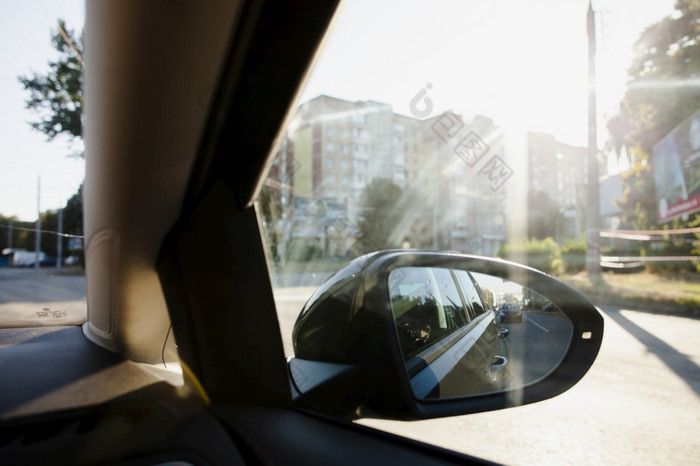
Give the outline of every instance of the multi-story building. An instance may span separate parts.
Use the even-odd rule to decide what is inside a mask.
[[[402,153],[396,150],[394,116],[391,106],[373,101],[351,102],[327,96],[320,96],[301,105],[298,111],[294,129],[290,135],[295,147],[295,160],[299,166],[294,175],[295,195],[301,197],[318,195],[347,198],[351,204],[355,204],[368,182],[379,176],[389,177],[398,185],[403,186],[404,158]]]
[[[587,148],[577,147],[558,142],[551,134],[529,132],[528,137],[528,145],[529,195],[539,197],[538,202],[530,202],[529,215],[534,218],[545,215],[550,219],[551,235],[559,242],[571,237],[580,237],[585,229],[585,198],[587,182]],[[550,203],[556,208],[556,214],[553,219],[550,214],[543,211],[537,211]]]
[[[287,194],[285,204],[294,206],[293,218],[282,220],[279,228],[289,232],[278,236],[287,241],[304,241],[322,249],[326,255],[344,255],[352,246],[362,214],[362,194],[368,184],[376,178],[388,179],[401,188],[408,203],[395,237],[403,240],[396,246],[425,247],[491,255],[506,241],[503,191],[493,189],[491,175],[478,171],[495,154],[504,159],[502,131],[489,118],[478,116],[468,119],[449,113],[423,121],[394,113],[390,105],[372,101],[352,102],[327,96],[320,96],[301,105],[271,173],[287,176],[278,186]],[[447,119],[460,131],[443,135]],[[482,146],[464,145],[475,138]]]
[[[433,230],[435,235],[434,245],[436,249],[457,250],[463,252],[491,256],[506,242],[505,201],[503,186],[494,187],[493,171],[484,170],[492,161],[505,159],[503,131],[489,118],[479,115],[468,118],[447,113],[425,121],[424,142],[425,162],[428,169],[426,179],[421,184],[435,193],[432,204],[436,210]]]

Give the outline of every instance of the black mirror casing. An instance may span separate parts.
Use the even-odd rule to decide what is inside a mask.
[[[502,260],[449,253],[393,250],[373,253],[356,260],[329,280],[308,302],[295,324],[293,336],[296,358],[290,359],[290,376],[299,407],[311,407],[349,418],[370,417],[401,420],[424,419],[482,412],[531,403],[553,397],[569,389],[583,377],[597,357],[603,334],[603,319],[596,309],[581,295],[556,279],[534,269]],[[568,350],[557,367],[542,379],[521,388],[462,397],[422,400],[415,397],[405,367],[405,359],[400,346],[390,300],[389,277],[392,271],[405,267],[436,267],[466,270],[510,280],[544,295],[556,305],[573,324],[573,333]],[[329,332],[329,349],[336,342],[343,347],[341,351],[307,351],[302,343],[305,323],[320,305],[343,286],[345,295],[353,298],[336,303],[328,312],[348,313],[334,328],[319,327],[319,332]]]

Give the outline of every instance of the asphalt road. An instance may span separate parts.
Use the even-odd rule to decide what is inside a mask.
[[[501,327],[509,330],[509,334],[505,339],[508,349],[508,370],[512,382],[520,386],[540,379],[552,371],[562,359],[566,352],[571,339],[573,327],[568,319],[562,315],[528,311],[524,311],[522,323],[502,323]]]
[[[602,307],[606,327],[601,351],[593,367],[580,383],[567,392],[553,399],[530,405],[495,412],[411,423],[379,420],[362,420],[363,424],[498,462],[510,464],[632,465],[645,464],[700,464],[700,319],[654,314],[619,308]],[[65,319],[64,312],[72,317],[85,316],[84,277],[40,271],[0,269],[0,322],[21,321],[22,316],[33,319]],[[286,355],[292,356],[291,329],[301,307],[315,287],[277,288],[276,299]],[[537,335],[533,322],[551,331],[552,326],[535,313],[527,314],[524,324],[506,324],[511,330],[514,345],[519,333]]]
[[[76,325],[85,321],[87,312],[85,285],[85,277],[66,270],[58,272],[54,269],[10,268],[0,268],[0,322],[3,327],[17,327],[41,325]]]

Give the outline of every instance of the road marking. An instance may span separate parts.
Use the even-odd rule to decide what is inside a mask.
[[[536,322],[530,317],[529,316],[525,316],[527,319],[529,321],[538,327],[542,330],[547,333],[549,333],[549,330]]]

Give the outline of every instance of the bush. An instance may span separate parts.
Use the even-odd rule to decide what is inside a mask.
[[[288,245],[287,254],[287,261],[292,262],[309,262],[321,258],[323,255],[323,250],[313,240],[295,239]]]
[[[645,268],[652,273],[683,273],[696,271],[696,266],[694,262],[690,261],[646,261]],[[659,256],[689,256],[694,255],[693,250],[693,246],[689,244],[677,243],[667,243],[662,249],[656,250],[649,248],[642,248],[639,255],[648,257]]]
[[[586,269],[586,251],[587,247],[585,237],[579,238],[570,238],[566,240],[564,246],[561,248],[562,264],[563,269],[568,273],[576,273]]]
[[[498,256],[515,262],[522,263],[547,273],[554,273],[559,271],[561,266],[561,252],[558,244],[550,237],[541,240],[533,239],[516,241],[503,245],[497,252]]]

